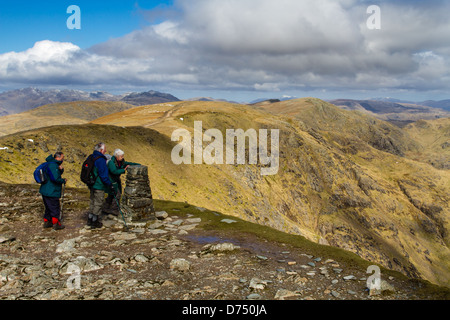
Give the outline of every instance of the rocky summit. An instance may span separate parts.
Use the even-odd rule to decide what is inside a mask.
[[[85,300],[152,299],[202,300],[206,299],[231,300],[336,300],[353,299],[364,300],[393,299],[434,299],[448,296],[448,290],[421,281],[411,280],[398,273],[382,269],[381,277],[385,283],[379,292],[370,292],[367,287],[367,265],[361,264],[360,260],[336,253],[333,248],[315,245],[308,247],[308,241],[296,236],[290,236],[296,241],[284,241],[285,234],[279,233],[275,235],[281,241],[273,241],[269,235],[275,230],[184,203],[155,201],[155,209],[166,214],[159,219],[145,222],[130,223],[127,231],[120,219],[103,217],[104,228],[92,230],[85,226],[89,194],[78,189],[66,190],[63,218],[66,229],[59,231],[43,229],[42,220],[43,204],[35,186],[25,185],[11,185],[0,183],[0,299],[43,300]]]

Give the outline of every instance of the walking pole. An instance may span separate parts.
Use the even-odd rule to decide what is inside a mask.
[[[121,209],[120,204],[116,196],[115,190],[114,192],[113,190],[113,195],[117,205],[120,213],[124,222],[126,229],[126,230],[130,230],[129,229],[127,225],[123,214]]]
[[[65,182],[62,186],[62,197],[60,211],[59,221],[62,221],[63,211],[64,200],[65,192]]]

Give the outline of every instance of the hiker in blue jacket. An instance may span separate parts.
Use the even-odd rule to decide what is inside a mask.
[[[62,185],[66,183],[66,179],[61,178],[64,171],[62,164],[64,160],[64,154],[61,152],[56,152],[54,156],[50,155],[46,160],[48,164],[45,174],[47,182],[42,183],[39,191],[43,198],[45,208],[44,221],[44,228],[53,228],[55,230],[61,230],[65,228],[60,221],[60,199],[62,195]]]
[[[100,228],[104,225],[100,221],[100,217],[102,212],[102,208],[105,198],[105,193],[111,194],[114,190],[109,175],[109,171],[107,165],[107,159],[105,155],[106,151],[106,146],[104,143],[100,143],[95,146],[95,149],[92,156],[95,160],[95,166],[93,170],[94,175],[96,178],[95,183],[90,189],[90,212],[89,212],[87,225],[93,228]]]

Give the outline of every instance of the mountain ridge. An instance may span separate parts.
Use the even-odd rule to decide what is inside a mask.
[[[147,92],[134,92],[118,95],[114,95],[103,91],[89,92],[78,90],[42,90],[32,87],[0,93],[0,115],[5,115],[21,113],[45,105],[59,103],[81,101],[124,102],[136,106],[168,102],[175,101],[179,101],[179,99],[169,94],[151,90]]]
[[[328,100],[328,102],[346,110],[352,110],[367,113],[379,119],[391,122],[399,126],[404,126],[419,120],[429,120],[450,117],[450,110],[436,108],[437,104],[429,106],[418,103],[399,101],[401,100],[390,99],[368,100],[337,99],[335,100]]]
[[[119,101],[131,104],[137,106],[180,101],[178,98],[168,93],[163,93],[152,90],[145,92],[130,92],[116,95],[103,91],[86,92],[86,91],[65,89],[61,90],[41,90],[37,88],[29,87],[15,90],[7,91],[0,93],[0,117],[7,115],[20,113],[44,105],[56,103],[80,101]],[[324,100],[347,110],[357,110],[371,114],[383,120],[387,120],[402,126],[418,120],[430,120],[434,118],[450,117],[450,100],[444,100],[438,101],[430,100],[419,102],[389,98],[370,98],[368,99],[340,99]],[[247,104],[252,105],[264,104],[281,101],[295,100],[298,97],[288,96],[284,96],[275,99],[264,98],[255,99]],[[198,97],[185,100],[187,101],[213,101],[235,103],[237,102],[224,99],[217,99],[210,97]]]

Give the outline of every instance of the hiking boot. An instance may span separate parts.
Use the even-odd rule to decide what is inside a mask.
[[[88,218],[87,225],[87,226],[91,227],[93,222],[92,218]]]
[[[57,230],[56,231],[65,229],[65,226],[60,223],[55,224],[53,226],[53,230]]]
[[[54,230],[62,230],[66,227],[62,225],[59,219],[55,218],[52,218],[52,226]]]
[[[45,220],[44,219],[44,223],[43,227],[44,229],[48,229],[53,227],[53,223],[51,221]]]
[[[98,219],[94,221],[92,219],[91,222],[92,220],[90,227],[91,225],[91,229],[98,229],[103,227],[103,225]]]

